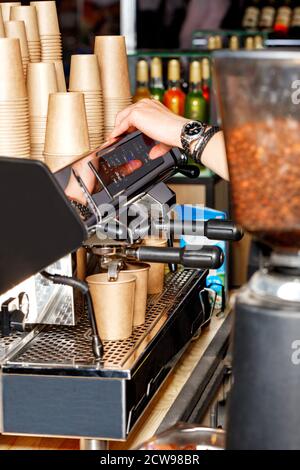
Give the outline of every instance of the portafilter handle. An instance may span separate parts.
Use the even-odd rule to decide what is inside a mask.
[[[142,246],[135,248],[128,248],[126,251],[126,256],[131,259],[145,262],[173,264],[177,265],[180,264],[187,268],[206,269],[217,269],[221,267],[224,261],[224,254],[220,247],[214,246],[205,246],[198,250],[192,250],[188,248],[150,247],[152,246]]]
[[[244,234],[243,230],[232,221],[219,219],[213,219],[204,221],[194,220],[177,220],[171,220],[167,222],[161,221],[154,223],[156,230],[160,230],[171,234],[175,238],[179,238],[183,235],[190,236],[204,236],[210,240],[229,241],[239,241],[243,238]]]

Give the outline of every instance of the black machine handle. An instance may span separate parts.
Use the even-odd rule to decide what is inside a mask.
[[[185,248],[172,248],[143,246],[141,247],[127,250],[127,256],[140,261],[157,263],[180,264],[187,268],[210,269],[217,269],[222,266],[224,259],[223,251],[218,246],[207,246],[197,250],[193,250]]]
[[[156,229],[169,232],[173,237],[178,238],[182,235],[193,236],[204,236],[211,240],[230,241],[240,241],[244,235],[243,230],[231,221],[219,219],[212,219],[207,221],[187,220],[172,220],[166,223],[164,222],[159,222],[155,224]]]

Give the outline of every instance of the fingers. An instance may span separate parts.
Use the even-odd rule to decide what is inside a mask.
[[[118,169],[122,177],[123,176],[127,176],[131,174],[137,170],[142,167],[142,162],[139,160],[131,160],[131,161],[125,164],[120,166]]]
[[[149,154],[150,159],[156,159],[166,154],[171,148],[171,147],[164,144],[156,144],[151,150]]]

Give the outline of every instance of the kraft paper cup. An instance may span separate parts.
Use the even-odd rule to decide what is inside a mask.
[[[26,33],[25,25],[24,21],[19,21],[15,20],[17,21],[6,21],[4,24],[7,39],[8,38],[18,38],[20,41],[21,50],[21,54],[22,58],[26,58],[29,59],[29,54],[27,38]]]
[[[0,38],[0,101],[14,100],[17,102],[19,98],[27,98],[27,92],[25,83],[21,53],[19,40],[15,38]]]
[[[21,2],[2,2],[0,5],[2,13],[3,21],[9,21],[10,19],[11,7],[18,6],[22,5],[21,4]]]
[[[24,21],[26,33],[27,38],[28,42],[35,42],[40,45],[40,36],[38,27],[37,12],[35,6],[15,6],[11,7],[10,16],[10,20],[15,20]]]
[[[55,67],[57,80],[58,90],[60,92],[66,92],[67,90],[66,86],[66,82],[64,70],[63,63],[62,61],[54,61],[54,65]]]
[[[71,92],[67,93],[60,93],[50,94],[49,99],[47,124],[45,146],[45,153],[52,155],[78,156],[87,153],[89,149],[88,129],[83,94],[76,92]]]
[[[124,340],[131,336],[133,329],[133,318],[135,293],[136,277],[133,275],[130,276],[120,272],[117,282],[109,282],[107,273],[87,277],[86,282],[88,283],[93,302],[94,310],[99,333],[102,339],[111,341]]]
[[[96,55],[88,54],[83,55],[72,55],[71,60],[70,76],[69,89],[71,91],[97,92],[101,90],[101,85],[99,67],[97,57]]]
[[[4,38],[5,37],[5,33],[4,22],[3,20],[1,8],[0,9],[0,37]]]
[[[34,1],[30,3],[31,6],[35,6],[37,11],[38,24],[40,35],[51,35],[60,34],[60,32],[57,12],[56,3],[55,1]]]
[[[58,86],[55,65],[52,63],[43,63],[30,63],[28,67],[27,85],[29,101],[30,116],[47,117],[48,109],[49,94],[58,92]]]
[[[144,264],[140,263],[136,264],[127,264],[127,270],[121,272],[129,276],[135,275],[136,281],[135,300],[134,307],[133,326],[140,326],[145,323],[145,320],[147,304],[148,278],[149,276],[150,264]]]
[[[95,53],[98,59],[100,70],[100,74],[104,98],[130,98],[130,82],[129,75],[127,54],[125,40],[125,36],[97,36],[95,39]]]
[[[150,267],[148,285],[148,294],[158,294],[162,292],[164,288],[165,268],[165,264],[159,263],[149,263]],[[146,246],[163,247],[167,247],[167,240],[159,238],[151,237],[143,240],[143,244]]]

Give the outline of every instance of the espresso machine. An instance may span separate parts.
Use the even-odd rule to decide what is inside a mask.
[[[187,166],[185,158],[177,148],[156,160],[149,159],[149,153],[155,142],[138,132],[119,140],[106,149],[93,152],[79,162],[92,175],[93,189],[78,170],[78,162],[53,175],[43,163],[31,160],[0,158],[0,196],[6,223],[1,236],[0,253],[0,415],[0,434],[78,437],[83,440],[83,448],[100,448],[103,440],[125,440],[159,388],[175,365],[192,339],[210,320],[213,311],[205,281],[209,269],[221,266],[224,253],[216,246],[204,246],[198,251],[173,247],[173,241],[183,233],[204,235],[211,239],[240,240],[242,231],[229,221],[184,222],[173,218],[172,205],[176,202],[175,195],[164,182],[179,170],[189,177],[197,176],[198,168]],[[90,295],[84,279],[96,269],[104,270],[112,282],[128,261],[142,261],[168,263],[169,269],[162,294],[148,296],[146,322],[135,329],[129,339],[117,341],[103,341],[97,327]],[[70,202],[64,192],[71,177],[78,185],[86,201],[84,207]],[[161,248],[141,245],[147,235],[164,233],[170,246]],[[89,254],[84,270],[78,254],[84,245]]]
[[[267,246],[270,254],[262,259],[261,267],[237,296],[233,337],[233,386],[230,398],[228,416],[227,449],[293,450],[300,448],[300,414],[298,401],[300,386],[299,352],[300,338],[300,132],[300,108],[296,93],[300,67],[300,53],[285,51],[223,52],[214,54],[215,77],[225,136],[231,183],[232,199],[235,220],[256,238],[262,246]]]

